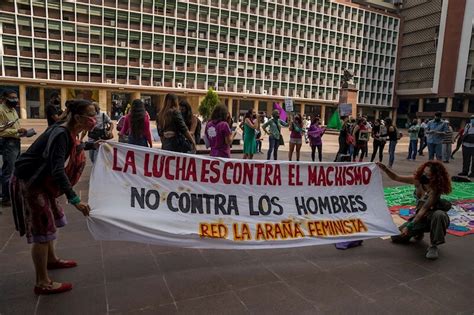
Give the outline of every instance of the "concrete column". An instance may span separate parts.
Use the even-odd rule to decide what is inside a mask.
[[[463,108],[463,113],[468,113],[469,103],[469,99],[467,98],[464,99]]]
[[[419,98],[418,103],[418,113],[422,113],[424,110],[424,102],[423,98]]]
[[[19,93],[18,98],[19,96],[20,110],[20,118],[23,119],[27,119],[27,106],[26,91],[26,87],[24,84],[20,84],[22,85],[19,85]]]
[[[61,109],[64,110],[65,110],[65,103],[67,100],[67,88],[63,87],[62,86],[60,90],[61,104]]]
[[[393,122],[393,126],[394,124],[396,127],[397,116],[397,109],[393,109],[391,112],[391,117]]]
[[[227,100],[227,105],[228,111],[230,115],[230,117],[233,117],[233,98],[231,97],[230,96]]]
[[[449,97],[447,99],[446,108],[446,112],[452,112],[452,110],[453,98]]]
[[[131,101],[135,100],[136,99],[141,99],[141,92],[139,91],[135,91],[131,93]]]
[[[271,115],[273,111],[273,101],[267,101],[267,104],[266,109],[267,115]]]
[[[106,89],[99,89],[99,99],[98,103],[99,103],[100,110],[110,113],[111,109],[111,104],[108,104],[107,91]],[[110,106],[110,110],[109,108]]]
[[[43,87],[40,87],[39,90],[39,118],[45,118],[45,91]]]
[[[305,111],[305,104],[303,104],[305,103],[301,104],[300,109],[300,114],[303,118]]]
[[[320,120],[322,125],[326,125],[326,105],[321,105],[321,107]]]
[[[254,100],[254,104],[253,108],[258,114],[259,106],[259,100]]]
[[[380,117],[380,112],[377,108],[375,111],[375,119],[379,119]]]
[[[237,100],[236,109],[235,116],[236,114],[237,121],[240,115],[240,100]]]

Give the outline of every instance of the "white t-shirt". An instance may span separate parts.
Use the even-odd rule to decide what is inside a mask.
[[[464,136],[466,136],[468,134],[474,134],[474,126],[473,126],[469,123],[468,125],[467,123],[464,129]],[[470,143],[464,142],[461,144],[466,147],[474,147],[474,143]]]

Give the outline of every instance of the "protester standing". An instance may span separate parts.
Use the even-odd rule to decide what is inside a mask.
[[[95,118],[96,120],[96,124],[93,130],[88,132],[88,141],[93,142],[99,140],[108,140],[113,138],[113,133],[114,125],[111,119],[106,112],[100,110],[99,105],[94,103],[95,109],[96,107],[97,113]],[[92,163],[95,163],[97,157],[98,151],[96,150],[89,150],[89,156]]]
[[[230,146],[236,134],[236,133],[231,131],[231,128],[229,124],[228,119],[229,114],[226,106],[222,105],[217,105],[214,109],[211,115],[211,119],[206,125],[205,134],[209,142],[209,145],[211,149],[210,156],[217,157],[230,158],[231,156]]]
[[[462,138],[463,167],[462,172],[457,175],[462,176],[467,176],[474,179],[474,115],[471,115],[469,123],[465,126],[464,130],[464,134]]]
[[[464,131],[465,129],[463,128],[461,129],[460,129],[456,136],[455,135],[454,142],[456,142],[456,147],[452,153],[451,154],[451,159],[454,159],[454,155],[462,146]]]
[[[442,116],[441,112],[437,112],[434,119],[428,122],[425,132],[427,136],[427,143],[429,155],[429,160],[433,160],[436,155],[436,159],[440,161],[442,160],[442,143],[443,137],[448,130],[447,124],[441,120],[441,116]]]
[[[410,160],[415,161],[416,159],[418,144],[418,140],[420,128],[420,126],[418,123],[417,119],[413,119],[412,123],[408,129],[409,137],[409,150],[407,160]]]
[[[274,161],[278,159],[278,149],[280,145],[284,143],[281,133],[281,127],[283,126],[287,127],[289,125],[284,121],[280,120],[280,114],[278,110],[274,110],[272,114],[272,118],[262,125],[263,130],[269,135],[269,149],[267,153],[267,160],[270,160],[273,152]]]
[[[392,180],[407,184],[411,184],[415,186],[415,197],[417,201],[416,212],[407,222],[400,226],[401,235],[392,236],[393,243],[409,243],[412,237],[418,240],[422,240],[425,231],[430,231],[430,245],[427,250],[425,257],[432,260],[439,258],[438,245],[445,243],[445,235],[450,222],[447,212],[451,208],[451,204],[441,201],[441,195],[450,193],[452,189],[450,177],[446,169],[442,163],[435,161],[429,161],[420,166],[412,176],[401,176],[388,169],[384,164],[377,163],[381,170],[385,172]]]
[[[443,135],[442,144],[442,158],[444,163],[449,163],[450,158],[451,156],[453,140],[453,131],[452,126],[451,126],[449,121],[446,120],[446,122],[448,129],[444,136]]]
[[[398,140],[398,131],[396,127],[392,124],[392,120],[390,118],[386,118],[388,119],[385,119],[385,123],[387,130],[387,135],[389,143],[389,163],[388,167],[392,169],[393,165],[395,158],[395,151]]]
[[[315,156],[316,148],[318,151],[318,159],[320,163],[322,160],[322,136],[323,136],[325,132],[325,128],[321,127],[319,117],[314,117],[309,127],[307,132],[309,139],[312,152],[311,155],[313,163],[315,160]]]
[[[200,132],[201,134],[201,123],[199,119],[192,113],[192,109],[189,103],[185,100],[181,100],[179,104],[180,111],[183,118],[190,133],[194,138],[197,145],[200,141],[201,137]]]
[[[348,154],[349,144],[349,134],[352,139],[352,135],[350,133],[350,127],[348,122],[350,117],[344,116],[341,117],[342,122],[342,126],[338,137],[339,148],[334,161],[335,162],[339,161],[341,155],[346,155]]]
[[[163,105],[157,117],[157,127],[162,143],[162,149],[170,151],[187,153],[188,152],[196,152],[196,145],[195,140],[189,131],[179,109],[178,98],[175,94],[167,94],[164,100]]]
[[[367,146],[368,140],[369,132],[367,128],[365,118],[361,117],[357,120],[357,124],[354,128],[352,132],[352,134],[355,140],[355,147],[352,160],[355,162],[360,151],[360,155],[359,162],[362,162],[364,158],[365,154],[365,150]]]
[[[422,122],[420,125],[419,135],[420,143],[418,153],[418,155],[423,156],[424,156],[423,151],[427,146],[427,139],[426,132],[428,120],[426,119],[422,121]]]
[[[372,129],[373,147],[373,151],[371,159],[371,163],[372,162],[374,161],[378,151],[379,155],[379,162],[383,162],[383,152],[386,141],[387,134],[387,130],[380,119],[376,119],[374,123],[374,125]]]
[[[75,261],[59,259],[56,254],[53,241],[57,238],[56,232],[58,227],[63,227],[66,223],[64,212],[57,199],[65,193],[70,204],[74,205],[84,216],[89,216],[90,206],[81,200],[78,194],[73,190],[73,186],[77,183],[85,166],[84,145],[79,142],[78,137],[81,132],[93,129],[95,125],[96,108],[91,102],[84,100],[75,100],[67,103],[67,119],[64,123],[55,125],[48,129],[20,156],[15,165],[15,171],[11,181],[12,202],[15,225],[21,236],[26,235],[28,243],[33,243],[32,250],[32,256],[36,273],[36,283],[34,289],[35,294],[48,294],[61,293],[72,289],[72,284],[54,282],[48,275],[48,269],[72,268],[78,265]],[[87,143],[85,149],[97,149],[99,143]]]
[[[128,136],[128,143],[130,144],[148,147],[152,147],[153,145],[150,129],[150,118],[148,114],[145,109],[143,101],[139,99],[134,99],[131,105],[130,113],[126,115],[123,126],[120,132],[121,136]]]
[[[51,95],[49,102],[45,109],[46,117],[48,125],[48,127],[60,121],[64,120],[66,116],[66,112],[63,112],[60,108],[60,103],[61,105],[59,93],[55,92],[54,91]]]
[[[303,122],[301,116],[302,115],[297,114],[292,122],[290,122],[289,128],[290,132],[289,151],[289,161],[292,161],[293,152],[294,152],[296,148],[296,160],[299,161],[300,159],[300,152],[302,144],[302,137],[304,133],[304,129]]]
[[[251,109],[245,115],[243,123],[244,141],[243,150],[244,156],[243,154],[243,159],[252,159],[254,154],[257,152],[256,145],[256,132],[260,127],[260,120],[258,119],[256,111]]]
[[[3,94],[2,102],[0,105],[0,125],[4,125],[7,127],[0,131],[0,152],[3,157],[3,161],[1,177],[2,189],[2,206],[10,206],[9,181],[14,169],[14,164],[20,153],[20,137],[26,135],[26,129],[20,127],[19,118],[16,109],[19,103],[19,100],[16,92],[12,90],[6,90]]]

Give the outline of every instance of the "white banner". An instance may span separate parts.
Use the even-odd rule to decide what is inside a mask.
[[[384,198],[382,181],[379,169],[372,163],[321,163],[224,159],[184,154],[110,142],[101,146],[91,177],[89,199],[92,210],[88,223],[89,228],[96,240],[121,240],[175,246],[198,248],[227,248],[237,249],[291,247],[323,244],[393,235],[399,233],[390,215]]]

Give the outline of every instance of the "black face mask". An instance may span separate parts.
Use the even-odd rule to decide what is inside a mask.
[[[441,118],[435,118],[436,123],[437,122],[440,122]]]
[[[430,183],[430,178],[424,174],[423,174],[420,176],[420,180],[419,180],[421,184],[426,185]]]
[[[255,119],[256,117],[257,119],[257,115],[256,115],[251,116]]]
[[[55,101],[54,99],[52,103],[55,105],[59,105],[60,103],[60,101],[56,99]]]
[[[13,108],[17,107],[18,103],[18,98],[15,98],[11,99],[7,98],[6,101],[6,105],[11,108]]]

